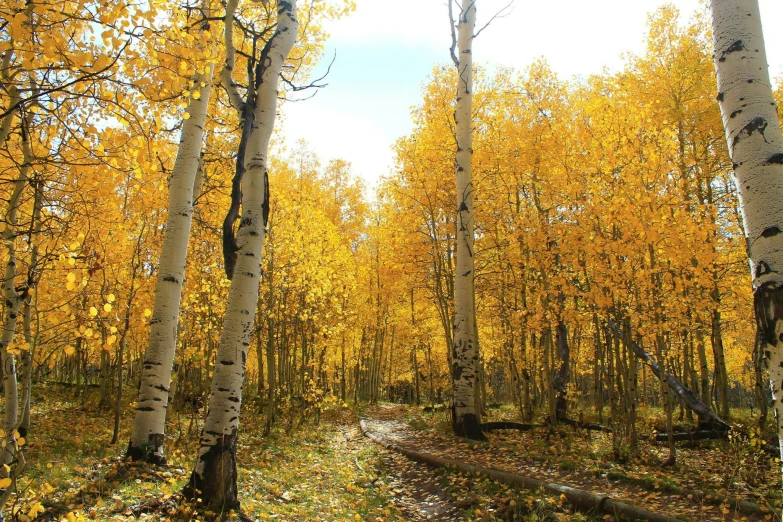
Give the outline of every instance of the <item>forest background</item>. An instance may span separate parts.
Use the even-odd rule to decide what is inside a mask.
[[[709,23],[703,14],[683,16],[674,5],[650,6],[643,47],[600,72],[592,61],[556,69],[546,59],[506,60],[507,52],[488,52],[518,18],[499,18],[477,41],[478,61],[474,107],[474,181],[476,196],[476,289],[481,404],[513,403],[525,422],[553,407],[559,360],[553,332],[568,339],[570,376],[561,395],[582,415],[623,428],[626,439],[615,439],[617,455],[635,452],[635,407],[676,407],[691,420],[692,412],[663,393],[657,380],[620,338],[637,343],[726,420],[749,409],[763,428],[769,425],[767,381],[756,336],[743,227],[717,100]],[[414,34],[441,35],[421,46],[394,46],[399,55],[369,47],[356,54],[349,43],[345,66],[339,44],[330,76],[310,83],[329,60],[328,36],[354,17],[352,1],[310,1],[300,8],[298,41],[283,70],[283,131],[274,136],[269,168],[271,197],[256,319],[247,361],[246,397],[265,413],[266,427],[317,413],[328,404],[384,400],[435,404],[449,399],[454,302],[455,194],[453,179],[455,73],[449,63],[445,8],[440,5],[403,33],[410,43]],[[0,196],[5,203],[2,262],[15,269],[4,277],[5,295],[18,296],[18,306],[4,303],[4,368],[14,356],[20,361],[20,420],[16,439],[28,437],[35,386],[57,383],[70,389],[80,403],[115,412],[114,441],[118,442],[143,370],[167,214],[168,190],[182,128],[207,83],[193,80],[222,62],[222,13],[213,15],[205,29],[198,5],[163,2],[98,4],[76,0],[54,3],[10,1],[1,6]],[[224,84],[203,99],[206,109],[201,157],[193,196],[193,217],[171,393],[172,410],[198,409],[206,404],[230,285],[224,270],[221,226],[230,204],[239,122]],[[249,3],[238,10],[238,70],[243,70],[274,20],[265,3]],[[774,69],[783,73],[780,34],[768,39]],[[609,318],[624,331],[613,338],[603,325]],[[392,135],[396,139],[389,156],[382,145]],[[293,103],[326,84],[314,99]],[[546,57],[548,48],[520,45]],[[367,121],[373,111],[387,125]],[[375,60],[369,69],[359,65],[365,57]],[[335,99],[350,98],[350,110]]]

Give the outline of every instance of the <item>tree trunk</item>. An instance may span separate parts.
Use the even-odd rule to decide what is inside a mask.
[[[13,187],[5,216],[5,225],[2,236],[6,251],[6,264],[3,285],[4,309],[2,337],[0,339],[0,357],[2,361],[3,375],[4,414],[2,427],[5,434],[6,442],[4,446],[2,462],[8,466],[13,466],[17,456],[17,449],[15,432],[18,424],[18,411],[19,403],[16,365],[13,347],[20,305],[24,297],[18,294],[15,285],[15,280],[17,273],[16,242],[17,230],[17,217],[21,202],[21,196],[29,181],[29,174],[33,158],[29,130],[32,119],[32,113],[28,116],[22,115],[22,147],[23,161]],[[7,468],[0,473],[3,478],[11,476],[14,480],[18,473],[13,469],[9,472]],[[6,492],[11,491],[9,486],[1,495],[4,502],[7,498]]]
[[[341,399],[344,404],[346,400],[346,370],[345,347],[345,335],[344,331],[342,335],[341,352],[341,378],[340,382],[341,388]]]
[[[754,355],[753,359],[755,383],[754,390],[755,397],[759,408],[759,418],[758,422],[759,426],[764,427],[766,423],[768,414],[767,393],[763,376],[764,355],[762,349],[761,340],[757,334],[754,349]]]
[[[603,412],[604,404],[603,395],[602,376],[604,365],[603,348],[601,338],[601,329],[597,314],[593,314],[594,338],[595,349],[594,368],[594,393],[595,409],[598,416],[599,423],[603,423]]]
[[[558,358],[560,359],[560,366],[554,380],[554,388],[557,394],[555,401],[556,419],[567,419],[567,408],[568,404],[567,393],[567,386],[570,376],[570,352],[568,340],[568,330],[563,321],[561,319],[556,328],[556,337]]]
[[[718,405],[722,416],[725,420],[729,421],[729,413],[728,390],[729,390],[722,333],[722,326],[721,315],[719,310],[713,311],[712,328],[712,343],[714,358],[716,388],[719,398]],[[717,294],[718,290],[716,287],[715,291]]]
[[[700,391],[701,401],[705,404],[709,404],[710,400],[710,389],[709,372],[703,332],[700,327],[697,331],[697,348],[699,360],[699,369]]]
[[[545,377],[545,383],[546,401],[548,408],[548,418],[551,426],[557,426],[556,392],[554,385],[554,380],[552,360],[553,360],[552,348],[553,342],[552,337],[551,328],[547,327],[542,336],[541,341],[544,347],[543,356],[544,365],[543,370]]]
[[[267,298],[267,313],[266,317],[267,335],[267,344],[266,351],[267,357],[268,385],[266,418],[264,432],[264,437],[270,434],[275,415],[276,399],[276,392],[275,353],[276,349],[274,328],[275,328],[273,311],[275,306],[274,284],[274,272],[275,268],[274,259],[274,248],[269,248],[269,263],[266,271],[264,275],[267,280],[268,289]],[[270,225],[269,230],[270,244],[272,244],[273,233],[273,229]]]
[[[168,211],[157,281],[148,341],[141,377],[141,382],[132,431],[126,454],[130,459],[147,461],[157,464],[166,464],[163,446],[172,370],[176,349],[177,331],[194,202],[194,187],[200,167],[201,148],[212,85],[213,64],[206,64],[203,73],[197,72],[192,81],[198,95],[190,96],[188,110],[190,118],[183,121],[181,140],[169,185]],[[204,21],[200,30],[202,34],[196,40],[203,43],[210,26],[208,21]],[[210,18],[210,0],[202,0],[202,13],[205,18]]]
[[[418,351],[418,346],[416,346],[413,351],[412,355],[414,368],[415,394],[415,403],[417,406],[421,404],[420,397],[420,377],[418,361],[417,353]]]
[[[730,155],[734,168],[753,280],[755,313],[765,361],[771,382],[779,439],[783,442],[783,233],[783,184],[779,181],[783,176],[783,140],[770,81],[759,9],[758,0],[712,0],[711,5],[715,63],[717,68],[718,97]]]
[[[23,318],[23,331],[25,339],[26,349],[21,352],[22,368],[22,389],[21,418],[18,428],[21,437],[27,438],[30,426],[30,418],[32,383],[33,358],[37,343],[38,336],[32,336],[32,302],[36,295],[34,291],[37,287],[38,280],[41,269],[38,265],[39,259],[39,249],[37,237],[40,233],[42,224],[41,217],[41,211],[43,195],[43,188],[39,179],[33,182],[34,196],[33,220],[32,231],[29,238],[29,242],[32,246],[27,284],[30,291],[28,296],[24,299]]]
[[[118,442],[119,428],[122,410],[122,400],[124,383],[123,376],[123,368],[124,352],[129,331],[132,305],[136,290],[135,285],[135,281],[138,275],[138,271],[142,264],[141,255],[141,242],[144,234],[145,226],[142,225],[135,247],[133,258],[131,262],[132,268],[130,285],[128,289],[128,295],[125,306],[125,313],[123,327],[117,350],[117,397],[116,395],[113,435],[110,444],[115,444]]]
[[[276,30],[266,46],[256,77],[257,88],[253,94],[253,126],[247,133],[246,154],[238,159],[246,162],[242,190],[242,215],[236,241],[235,262],[209,399],[209,408],[201,436],[198,460],[184,493],[187,498],[199,498],[214,511],[221,512],[238,508],[236,454],[242,391],[248,347],[255,317],[254,309],[258,299],[262,249],[265,237],[269,206],[269,190],[267,164],[267,155],[276,115],[279,77],[284,63],[296,40],[298,29],[296,0],[278,0]],[[238,0],[229,0],[225,17],[227,57],[225,70],[229,81],[234,64],[233,21]],[[226,87],[232,89],[232,96],[239,96],[232,80]]]
[[[672,404],[669,385],[666,379],[659,375],[662,402],[666,418],[666,426],[669,451],[669,457],[665,463],[672,465],[676,463],[676,447],[673,435]],[[656,336],[656,353],[661,365],[661,374],[665,374],[665,360],[663,356],[663,348],[665,343],[663,334],[659,333]]]
[[[643,360],[652,371],[655,376],[660,379],[665,381],[672,390],[674,390],[687,407],[691,408],[698,417],[701,423],[705,423],[713,425],[715,429],[729,430],[730,426],[714,413],[707,405],[702,402],[674,376],[664,370],[662,366],[662,361],[657,361],[632,339],[628,339],[631,348],[637,357]],[[622,336],[621,331],[612,320],[606,321],[610,327],[618,336]]]
[[[454,290],[455,299],[453,328],[452,367],[453,400],[452,413],[454,435],[479,440],[487,440],[481,432],[479,413],[476,402],[476,364],[479,358],[474,320],[475,316],[474,281],[474,222],[472,168],[472,122],[473,66],[472,47],[476,16],[476,0],[463,0],[458,18],[456,44],[459,56],[453,56],[458,72],[458,79],[455,117],[457,149],[455,161],[457,205],[456,240],[456,260]]]

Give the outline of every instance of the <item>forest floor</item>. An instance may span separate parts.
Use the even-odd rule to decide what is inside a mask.
[[[424,413],[421,409],[394,405],[382,405],[366,410],[367,429],[397,445],[438,456],[586,490],[601,496],[608,496],[651,511],[690,521],[779,520],[781,497],[778,468],[775,460],[758,451],[749,440],[699,442],[688,447],[678,444],[677,466],[664,468],[660,465],[669,455],[665,445],[641,441],[637,457],[621,465],[613,459],[611,434],[578,430],[565,426],[552,430],[546,427],[524,432],[503,430],[487,433],[489,443],[478,443],[451,436],[449,411]],[[750,501],[762,507],[763,513],[751,514],[735,511],[731,502],[720,502],[728,498]],[[512,410],[491,412],[490,420],[507,420]]]
[[[323,413],[318,423],[292,416],[288,431],[285,420],[267,437],[262,437],[263,419],[252,402],[243,407],[243,422],[238,451],[240,499],[244,513],[253,520],[345,521],[454,520],[590,521],[614,520],[607,516],[588,516],[574,512],[563,499],[505,486],[484,478],[429,467],[385,449],[363,437],[358,427],[359,416],[368,419],[370,429],[401,444],[420,450],[555,481],[593,488],[653,510],[661,509],[689,521],[716,520],[772,520],[772,516],[750,517],[735,516],[732,511],[692,502],[667,492],[672,482],[686,487],[685,459],[679,470],[657,470],[648,483],[633,482],[634,471],[610,463],[600,464],[598,474],[584,459],[583,439],[578,434],[563,432],[563,440],[556,433],[547,443],[542,432],[519,434],[497,432],[490,435],[490,444],[467,443],[449,436],[446,413],[423,413],[421,408],[385,405],[352,409],[340,404]],[[33,410],[33,424],[24,447],[28,466],[17,493],[6,507],[6,519],[27,522],[34,519],[63,521],[212,521],[216,515],[197,511],[177,497],[195,461],[200,420],[199,413],[175,413],[169,422],[167,444],[168,469],[160,469],[123,462],[122,457],[132,420],[132,407],[125,408],[118,444],[110,445],[113,412],[99,409],[90,401],[73,400],[66,389],[40,386]],[[702,470],[711,450],[705,445],[698,468]],[[611,444],[593,435],[592,445]],[[775,481],[775,489],[778,501],[780,489]],[[630,483],[617,480],[626,475]],[[546,451],[557,447],[555,455]]]
[[[267,438],[262,436],[264,418],[252,401],[243,406],[243,420],[238,448],[239,496],[244,514],[252,520],[315,521],[521,520],[526,521],[596,521],[605,519],[571,513],[570,507],[560,499],[529,491],[521,491],[478,477],[467,476],[417,463],[375,444],[360,433],[358,421],[366,408],[351,409],[348,405],[336,405],[321,414],[318,422],[292,415],[282,419]],[[29,522],[33,520],[80,522],[92,520],[126,522],[133,520],[184,522],[209,522],[216,519],[215,514],[196,510],[178,497],[195,462],[202,412],[174,412],[169,421],[166,448],[169,467],[161,469],[122,460],[132,422],[133,402],[126,401],[120,425],[119,444],[111,445],[113,409],[98,409],[92,396],[86,402],[72,397],[72,390],[43,384],[37,388],[32,413],[33,422],[24,447],[27,468],[4,512],[8,521]],[[239,520],[230,514],[226,520]]]

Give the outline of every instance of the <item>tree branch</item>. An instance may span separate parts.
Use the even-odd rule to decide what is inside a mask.
[[[33,95],[20,100],[13,104],[5,111],[0,114],[0,119],[4,118],[18,108],[28,103],[41,97],[55,92],[64,91],[69,87],[86,80],[96,77],[112,68],[117,62],[124,51],[132,41],[130,38],[120,49],[118,53],[110,63],[105,67],[97,71],[89,73],[74,79],[60,86],[42,90]]]
[[[478,37],[495,19],[499,18],[503,18],[511,14],[511,8],[515,0],[510,0],[508,4],[496,12],[490,20],[478,31],[473,35],[474,39]]]
[[[450,53],[452,60],[456,67],[459,67],[459,60],[456,53],[457,41],[456,31],[455,24],[455,20],[453,14],[453,0],[447,0],[448,6],[452,43],[450,49]]]
[[[220,74],[223,86],[227,91],[231,105],[241,115],[245,103],[233,79],[232,75],[236,60],[236,50],[233,41],[233,28],[234,14],[237,8],[238,0],[228,0],[224,20],[224,43],[226,51],[224,66]]]

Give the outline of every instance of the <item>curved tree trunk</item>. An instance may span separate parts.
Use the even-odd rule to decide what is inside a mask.
[[[133,428],[126,455],[133,460],[141,460],[165,465],[163,446],[172,370],[176,349],[178,323],[193,209],[194,186],[200,166],[201,147],[212,85],[212,65],[208,63],[203,74],[198,72],[193,78],[197,94],[190,97],[188,109],[189,119],[184,120],[181,140],[170,181],[167,222],[157,282],[147,350],[145,355]],[[202,0],[202,7],[205,17],[210,16],[209,0]],[[203,22],[201,32],[209,30],[209,22]]]
[[[188,498],[198,498],[212,509],[220,512],[238,507],[236,454],[243,381],[248,348],[255,320],[254,309],[258,301],[262,249],[265,237],[269,198],[267,156],[276,114],[279,78],[284,62],[295,43],[298,29],[296,0],[277,0],[277,28],[263,51],[256,78],[257,87],[248,101],[254,103],[252,128],[247,132],[246,153],[242,159],[247,163],[242,186],[243,197],[241,222],[236,239],[235,264],[212,383],[207,416],[202,432],[198,460],[184,492]],[[230,0],[226,10],[226,31],[227,55],[226,66],[229,76],[233,66],[232,23],[238,0]],[[225,86],[235,91],[232,96],[238,95],[233,84]]]
[[[472,169],[472,93],[473,89],[472,52],[476,15],[476,0],[463,0],[458,19],[456,42],[459,55],[453,57],[458,70],[456,107],[455,114],[457,150],[455,161],[457,202],[456,262],[454,290],[455,296],[452,355],[452,380],[453,392],[452,421],[455,435],[480,440],[486,439],[481,432],[479,413],[476,402],[477,362],[479,358],[475,324],[474,243],[474,224]]]
[[[779,437],[783,441],[783,182],[783,137],[772,92],[757,0],[712,0],[711,4],[715,62],[717,71],[718,97],[730,155],[733,163],[742,212],[753,281],[755,313],[765,360],[770,376]]]

